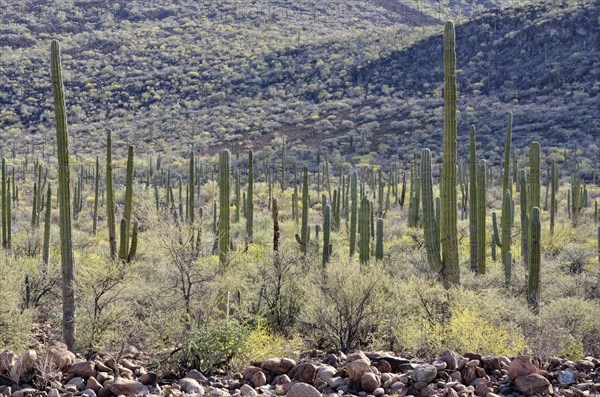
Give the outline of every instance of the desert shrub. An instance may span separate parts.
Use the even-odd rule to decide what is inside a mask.
[[[0,331],[0,348],[6,348],[20,352],[26,349],[33,341],[32,332],[31,334],[33,310],[25,309],[23,303],[23,290],[15,286],[23,285],[24,275],[21,268],[12,257],[3,253],[0,259],[0,303]]]
[[[311,334],[322,346],[335,348],[347,351],[357,347],[368,345],[377,331],[383,324],[386,293],[389,287],[387,279],[380,264],[373,261],[367,266],[361,266],[356,262],[339,258],[330,263],[324,271],[314,271],[311,275],[311,281],[307,287],[305,307],[302,316],[306,332]]]

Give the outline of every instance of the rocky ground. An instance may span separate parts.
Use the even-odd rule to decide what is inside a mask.
[[[183,394],[201,396],[275,396],[302,397],[340,396],[455,397],[477,396],[481,397],[547,395],[574,397],[600,395],[600,360],[590,357],[576,362],[558,359],[542,360],[528,355],[514,358],[483,356],[468,353],[461,356],[449,350],[444,351],[439,358],[430,363],[416,362],[387,353],[358,352],[347,355],[340,353],[297,362],[288,358],[273,358],[260,362],[251,363],[242,373],[231,373],[224,376],[205,376],[193,368],[182,380],[171,382],[160,379],[157,374],[146,370],[134,351],[117,361],[113,358],[98,358],[94,360],[82,360],[58,344],[40,351],[31,350],[19,357],[7,350],[0,352],[0,395],[8,397],[100,397],[150,395],[179,397]]]

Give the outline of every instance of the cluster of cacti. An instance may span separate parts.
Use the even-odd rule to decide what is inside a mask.
[[[356,237],[357,229],[358,213],[357,215],[358,207],[358,201],[357,180],[358,178],[356,170],[351,174],[350,181],[350,198],[351,202],[350,215],[349,245],[349,253],[350,257],[353,257],[356,247]]]

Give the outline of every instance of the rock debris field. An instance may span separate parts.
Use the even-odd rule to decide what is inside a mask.
[[[193,368],[179,381],[162,380],[157,373],[146,370],[136,354],[129,354],[118,360],[113,358],[89,360],[79,359],[62,345],[55,345],[41,351],[30,350],[19,357],[8,350],[0,351],[0,394],[7,397],[40,397],[187,396],[274,396],[303,397],[340,396],[449,397],[544,396],[548,395],[574,397],[600,395],[600,360],[590,357],[576,361],[554,358],[543,360],[532,356],[497,357],[466,353],[461,355],[446,349],[434,362],[418,362],[382,352],[358,352],[346,355],[342,353],[326,355],[297,362],[288,358],[274,358],[252,363],[241,372],[218,376],[206,376]]]

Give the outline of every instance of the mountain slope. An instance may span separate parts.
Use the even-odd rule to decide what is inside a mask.
[[[19,141],[18,149],[53,142],[47,43],[50,36],[62,38],[69,117],[76,154],[88,155],[102,150],[104,130],[111,127],[116,138],[136,144],[139,152],[162,151],[175,158],[185,155],[191,145],[206,154],[235,143],[258,148],[276,143],[278,136],[286,135],[298,158],[311,158],[314,146],[324,146],[334,152],[333,159],[368,163],[373,157],[410,159],[422,147],[440,148],[442,119],[442,84],[440,23],[434,27],[424,25],[436,22],[413,8],[400,24],[390,16],[391,11],[376,0],[362,3],[306,2],[249,3],[244,7],[226,1],[210,3],[180,2],[157,6],[150,1],[122,2],[111,8],[102,0],[75,3],[75,11],[63,14],[46,9],[28,9],[2,28],[3,44],[0,71],[0,126],[5,147]],[[465,140],[469,124],[476,124],[480,149],[490,161],[499,162],[504,133],[505,113],[511,109],[515,115],[515,146],[523,149],[531,140],[540,139],[544,148],[559,146],[583,150],[582,155],[591,159],[597,149],[599,130],[599,11],[597,2],[589,1],[559,8],[542,3],[526,7],[489,11],[457,28],[458,79],[461,141]],[[31,12],[50,13],[45,19],[32,17]]]

